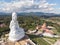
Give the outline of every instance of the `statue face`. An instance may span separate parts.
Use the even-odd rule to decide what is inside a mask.
[[[14,11],[14,13],[12,13],[12,19],[13,21],[17,21],[17,15]]]

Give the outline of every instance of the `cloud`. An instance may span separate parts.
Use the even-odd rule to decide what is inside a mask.
[[[25,12],[29,11],[27,12],[35,11],[33,12],[40,11],[45,12],[46,11],[47,12],[55,9],[54,8],[53,6],[57,5],[55,4],[50,4],[45,0],[11,0],[11,2],[10,3],[6,2],[0,2],[0,13],[1,11],[9,13],[14,11],[18,12],[22,12],[27,11]]]

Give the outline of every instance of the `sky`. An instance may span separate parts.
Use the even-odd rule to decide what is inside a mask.
[[[60,0],[0,0],[0,12],[10,13],[13,12],[19,12],[17,13],[24,12],[40,12],[51,13],[55,13],[60,14]]]

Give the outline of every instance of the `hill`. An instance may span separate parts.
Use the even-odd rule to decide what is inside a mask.
[[[25,16],[36,16],[47,17],[60,17],[60,14],[50,13],[38,12],[21,12],[23,13],[18,13],[19,16],[22,16],[20,15]],[[0,16],[3,15],[11,15],[11,13],[4,13],[0,12]]]

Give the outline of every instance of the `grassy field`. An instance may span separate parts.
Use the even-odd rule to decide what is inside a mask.
[[[51,45],[42,38],[44,37],[40,37],[33,35],[28,35],[32,41],[36,43],[38,45]]]

